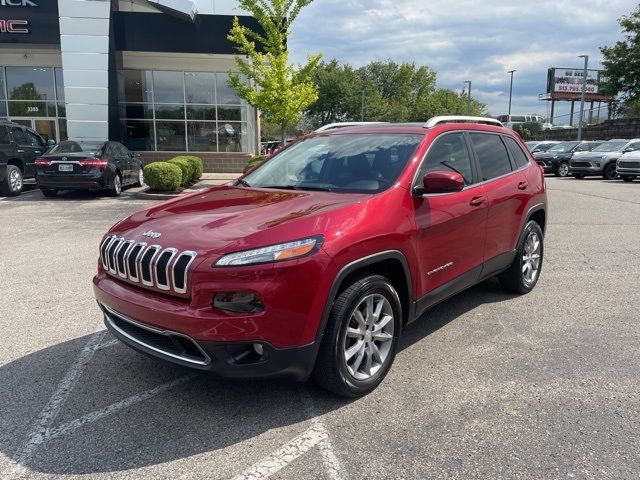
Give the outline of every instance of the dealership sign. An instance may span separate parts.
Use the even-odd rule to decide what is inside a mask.
[[[584,73],[584,69],[556,68],[550,68],[548,74],[548,84],[547,93],[559,93],[578,94],[582,93]],[[600,70],[588,70],[587,75],[585,88],[586,94],[597,94],[602,93],[601,85],[605,83],[605,79]]]
[[[59,33],[58,2],[54,0],[0,0],[0,43],[60,44]]]

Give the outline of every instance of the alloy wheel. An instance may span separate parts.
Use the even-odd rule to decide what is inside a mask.
[[[139,170],[138,178],[138,182],[140,185],[140,186],[144,185],[144,175],[143,170],[141,167]]]
[[[385,296],[378,294],[372,294],[363,298],[352,312],[346,330],[343,343],[343,357],[349,374],[354,378],[361,381],[370,379],[382,368],[390,357],[393,343],[394,325],[394,316],[392,306]]]
[[[536,232],[530,232],[524,244],[524,250],[522,258],[522,271],[523,277],[526,283],[531,284],[535,281],[539,273],[541,258],[541,243],[540,238]]]
[[[9,176],[9,187],[12,192],[17,192],[21,191],[23,185],[23,181],[21,173],[19,170],[14,168],[15,169],[11,169]]]
[[[117,196],[118,195],[121,193],[122,185],[121,180],[119,175],[116,175],[114,179],[114,192]]]
[[[563,162],[558,167],[558,174],[560,177],[564,177],[568,176],[569,172],[569,166],[568,164]]]

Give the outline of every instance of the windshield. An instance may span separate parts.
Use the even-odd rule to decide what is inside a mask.
[[[606,142],[600,145],[592,150],[594,152],[616,152],[621,151],[628,142],[624,141],[623,142],[617,141],[612,141],[610,142]]]
[[[102,147],[103,143],[80,143],[73,141],[63,141],[53,147],[47,154],[67,154],[78,153],[95,154]]]
[[[577,144],[577,142],[564,142],[559,144],[555,145],[548,150],[550,152],[559,153],[563,153],[570,152]]]
[[[240,184],[248,187],[267,188],[276,188],[346,192],[376,193],[384,190],[396,181],[411,156],[424,137],[420,135],[410,134],[389,134],[385,135],[361,134],[347,134],[343,135],[315,136],[304,140],[278,154],[245,177]]]
[[[540,144],[535,147],[536,150],[540,152],[545,152],[555,145],[553,144]]]

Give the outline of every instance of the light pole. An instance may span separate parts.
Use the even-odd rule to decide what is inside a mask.
[[[464,84],[468,84],[468,88],[467,107],[467,111],[466,113],[468,117],[470,115],[471,103],[471,90],[472,82],[470,81],[465,81]]]
[[[584,68],[582,84],[581,99],[579,118],[578,135],[578,141],[582,141],[582,133],[584,114],[584,107],[586,96],[586,89],[588,70],[588,63],[589,55],[582,55],[578,57],[584,59]]]
[[[510,74],[510,88],[509,97],[508,114],[509,120],[507,121],[511,121],[510,119],[512,104],[513,83],[513,79],[514,73],[518,70],[511,70],[511,71],[506,72]]]

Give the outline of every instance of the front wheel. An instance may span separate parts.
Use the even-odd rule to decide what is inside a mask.
[[[560,162],[556,167],[555,171],[555,175],[558,177],[564,177],[562,178],[569,176],[570,172],[569,162]]]
[[[133,185],[135,187],[142,187],[144,184],[144,174],[142,166],[139,168],[137,180]]]
[[[116,173],[113,179],[113,182],[109,190],[109,195],[113,197],[117,197],[121,194],[122,188],[122,181],[121,177],[119,173]]]
[[[615,163],[611,163],[607,165],[606,165],[603,172],[603,178],[606,180],[612,180],[616,178],[617,176],[616,169],[616,165]]]
[[[339,395],[354,398],[367,394],[376,388],[382,381],[388,372],[394,360],[402,324],[401,319],[402,311],[398,295],[392,284],[383,275],[363,274],[353,279],[352,283],[338,296],[333,305],[313,373],[314,380],[321,386]]]
[[[539,278],[542,266],[544,253],[544,244],[543,233],[538,223],[534,221],[529,221],[525,227],[517,250],[516,255],[510,268],[499,276],[500,282],[505,289],[511,292],[520,294],[529,293],[535,286]]]

